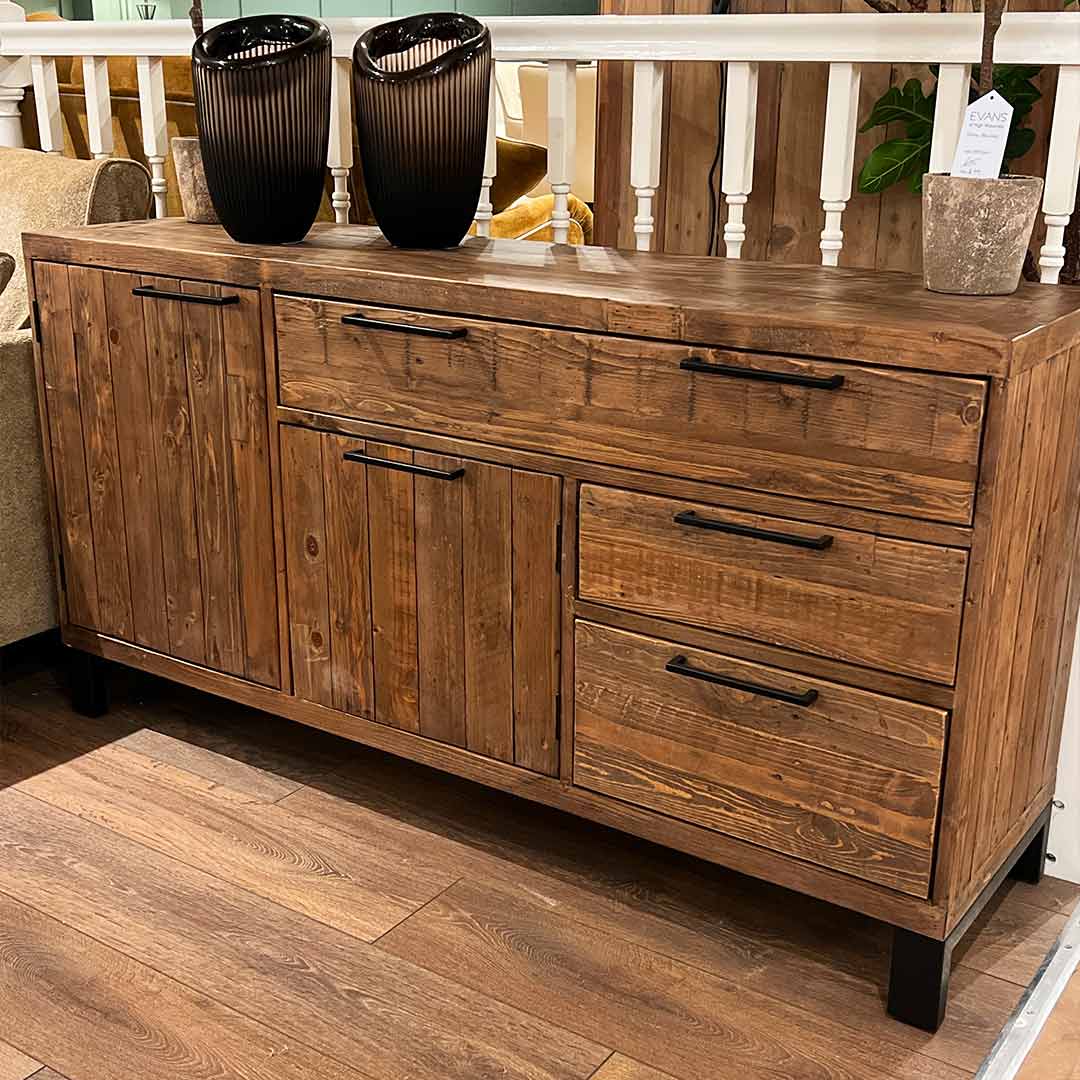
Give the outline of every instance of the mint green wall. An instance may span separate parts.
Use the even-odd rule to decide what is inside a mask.
[[[204,0],[205,14],[211,18],[230,18],[245,15],[286,11],[322,17],[397,17],[427,11],[456,10],[481,16],[514,15],[552,15],[595,14],[598,9],[597,0]],[[94,17],[99,20],[136,18],[135,0],[92,0]],[[158,0],[155,18],[185,18],[191,0]],[[74,0],[30,0],[30,5],[56,10],[59,3],[70,4]]]

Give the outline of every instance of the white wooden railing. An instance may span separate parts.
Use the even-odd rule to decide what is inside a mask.
[[[654,229],[652,206],[660,182],[662,154],[663,64],[669,60],[726,62],[728,73],[721,185],[727,208],[724,236],[727,257],[739,258],[746,233],[745,206],[752,195],[758,64],[769,61],[829,63],[820,186],[822,205],[821,260],[836,266],[843,246],[843,215],[851,197],[861,66],[874,63],[941,64],[932,142],[931,169],[946,170],[951,160],[968,94],[971,67],[979,58],[981,16],[965,14],[877,14],[869,12],[818,15],[614,16],[490,18],[496,59],[548,62],[548,177],[554,196],[553,226],[557,242],[568,240],[568,196],[574,184],[575,65],[578,61],[623,60],[634,63],[630,182],[636,198],[635,234],[638,249],[650,248]],[[17,144],[18,102],[26,85],[34,86],[41,148],[59,153],[64,145],[54,58],[75,55],[83,64],[90,148],[97,157],[113,151],[107,56],[136,55],[144,146],[159,214],[165,211],[167,142],[162,57],[189,54],[192,35],[186,21],[26,23],[12,0],[0,0],[0,145]],[[1074,208],[1080,162],[1080,13],[1009,13],[997,38],[996,61],[1060,67],[1052,120],[1043,209],[1047,229],[1039,260],[1043,281],[1055,283],[1064,260],[1064,232]],[[334,179],[333,205],[338,221],[347,221],[350,201],[347,179],[352,160],[350,61],[355,38],[378,19],[329,19],[334,42],[332,117],[327,163]],[[495,123],[492,109],[483,191],[476,215],[479,234],[488,235],[492,213],[489,192],[495,169]]]

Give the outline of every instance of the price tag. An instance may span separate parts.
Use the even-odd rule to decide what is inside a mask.
[[[993,90],[968,106],[957,146],[951,173],[955,177],[997,178],[1000,174],[1014,109],[1000,94]]]

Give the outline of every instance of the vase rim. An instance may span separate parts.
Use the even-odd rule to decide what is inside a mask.
[[[490,44],[490,32],[487,26],[470,16],[455,12],[417,14],[383,23],[368,30],[357,39],[353,52],[354,67],[357,73],[376,80],[390,83],[411,81],[436,75],[459,63],[466,62]],[[386,55],[403,51],[433,37],[442,40],[457,40],[457,44],[425,63],[400,71],[387,70],[378,62]],[[393,39],[393,46],[375,56],[374,46],[384,39]]]
[[[331,36],[328,28],[320,21],[306,16],[265,14],[248,16],[221,23],[204,32],[195,42],[192,49],[192,59],[201,66],[220,69],[243,67],[248,68],[274,66],[330,44]],[[275,52],[252,57],[214,56],[208,51],[221,37],[250,36],[252,45],[257,44],[259,31],[284,25],[304,32],[304,36]]]

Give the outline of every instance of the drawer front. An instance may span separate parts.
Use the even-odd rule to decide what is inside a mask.
[[[883,538],[875,535],[586,484],[581,488],[579,532],[579,589],[581,598],[949,685],[955,676],[967,558],[964,550]]]
[[[928,896],[947,716],[943,711],[580,621],[576,629],[576,678],[573,779],[576,785],[914,895]]]
[[[432,315],[279,295],[275,300],[281,402],[287,405],[627,466],[956,523],[971,521],[986,384],[977,380],[766,355],[736,353]],[[341,321],[360,313],[366,325]]]

